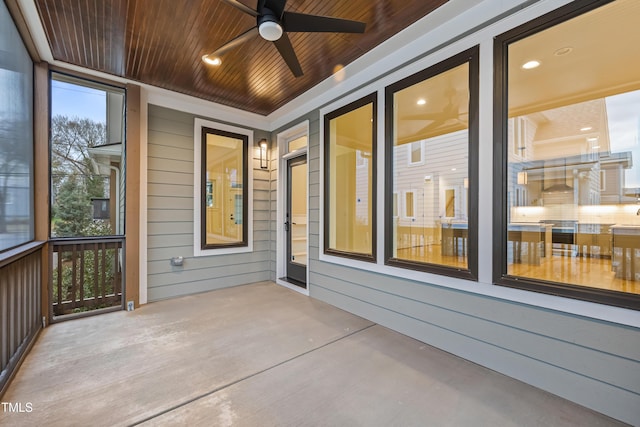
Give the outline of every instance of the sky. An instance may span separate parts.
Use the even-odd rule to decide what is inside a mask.
[[[65,115],[69,117],[74,117],[87,118],[104,123],[106,120],[106,92],[55,80],[52,80],[52,116],[59,115]]]

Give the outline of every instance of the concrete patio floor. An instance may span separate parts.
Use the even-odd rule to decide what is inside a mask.
[[[268,282],[264,282],[148,304],[132,312],[117,312],[55,324],[45,328],[1,401],[31,405],[32,412],[10,413],[0,411],[0,426],[116,426],[120,425],[283,426],[597,426],[623,425],[608,417],[449,354],[331,306]]]

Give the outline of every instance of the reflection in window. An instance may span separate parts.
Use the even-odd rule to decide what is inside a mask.
[[[247,223],[244,219],[247,215],[247,192],[244,185],[248,180],[246,167],[247,161],[248,136],[202,127],[202,136],[203,187],[202,216],[203,232],[202,245],[203,249],[234,246],[247,246]]]
[[[34,236],[33,169],[33,63],[25,47],[4,3],[0,7],[0,91],[1,95],[0,100],[0,252],[33,240]]]
[[[368,260],[375,260],[375,229],[374,220],[375,192],[374,188],[375,142],[375,94],[374,94],[325,116],[325,252]]]
[[[307,146],[307,136],[305,135],[294,139],[290,141],[288,141],[288,152],[292,152],[305,147]]]
[[[470,149],[474,144],[469,119],[475,114],[473,106],[477,98],[471,84],[474,80],[475,54],[473,49],[403,80],[387,88],[387,106],[393,105],[393,111],[387,111],[388,126],[392,127],[393,140],[387,141],[387,161],[391,182],[387,184],[387,198],[397,193],[402,195],[400,216],[389,215],[393,219],[386,224],[391,239],[386,248],[387,263],[426,270],[444,267],[438,271],[447,274],[464,271],[467,276],[472,269],[469,260],[469,228],[470,218],[466,202],[470,172]]]
[[[505,270],[507,275],[549,282],[640,294],[640,160],[640,83],[637,72],[640,61],[640,50],[621,47],[617,35],[624,28],[625,46],[637,46],[640,42],[640,3],[633,0],[618,0],[529,36],[508,42],[506,130],[507,180],[505,199],[508,207],[505,228]],[[525,69],[521,66],[531,58],[541,62],[537,68]]]

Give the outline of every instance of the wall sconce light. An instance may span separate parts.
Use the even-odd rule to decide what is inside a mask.
[[[260,154],[260,168],[265,169],[269,168],[268,167],[267,150],[267,140],[263,138],[264,139],[261,139],[259,144]]]
[[[522,171],[524,172],[518,172],[517,177],[517,184],[522,185],[526,185],[528,182],[528,175],[526,171]]]

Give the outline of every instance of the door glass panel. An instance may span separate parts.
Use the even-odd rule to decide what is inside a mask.
[[[307,265],[307,166],[306,162],[291,166],[291,199],[290,203],[291,209],[291,247],[291,262],[302,265]]]

